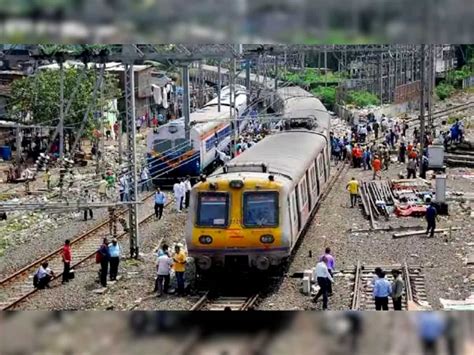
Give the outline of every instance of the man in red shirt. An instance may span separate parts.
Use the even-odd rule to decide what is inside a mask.
[[[62,282],[63,284],[67,282],[69,282],[70,268],[71,259],[72,259],[71,253],[70,240],[66,238],[65,243],[62,252],[63,265],[64,265],[63,271]]]
[[[372,163],[373,171],[373,180],[375,180],[377,175],[381,180],[381,161],[377,155],[376,155]]]

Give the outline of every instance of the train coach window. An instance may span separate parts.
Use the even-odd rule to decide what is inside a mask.
[[[199,198],[197,216],[197,220],[196,224],[199,226],[210,227],[224,227],[228,226],[229,197],[228,193],[209,192],[204,193],[200,193]]]
[[[243,223],[247,227],[274,227],[278,225],[279,208],[278,203],[278,192],[273,192],[269,191],[267,192],[248,192],[244,193]]]

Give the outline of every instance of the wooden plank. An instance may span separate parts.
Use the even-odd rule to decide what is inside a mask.
[[[426,234],[426,230],[418,230],[416,231],[410,231],[406,232],[398,233],[393,234],[393,238],[399,238],[411,236],[421,235]],[[437,233],[446,232],[450,230],[449,228],[444,228],[440,229],[435,229],[435,231],[433,232]],[[459,230],[462,228],[454,227],[450,229],[453,230]]]

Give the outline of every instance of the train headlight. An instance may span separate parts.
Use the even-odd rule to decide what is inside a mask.
[[[275,240],[273,236],[274,235],[262,235],[260,238],[261,243],[268,244],[270,244],[274,242]]]
[[[212,261],[210,257],[206,256],[202,256],[197,259],[197,265],[199,269],[204,270],[208,270],[210,269],[212,265]]]
[[[202,244],[211,244],[213,240],[211,236],[205,235],[199,237],[199,242]]]
[[[243,188],[244,184],[245,183],[241,180],[231,180],[229,183],[229,187],[232,188],[239,189]]]

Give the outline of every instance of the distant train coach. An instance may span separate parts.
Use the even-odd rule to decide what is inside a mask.
[[[276,134],[268,137],[230,162],[218,172],[195,186],[191,193],[191,204],[186,229],[186,236],[189,255],[195,258],[199,270],[204,271],[229,266],[239,268],[255,268],[259,270],[267,270],[272,266],[280,265],[290,254],[308,222],[329,178],[329,156],[327,138],[324,134],[307,130],[294,130]]]
[[[230,121],[230,92],[229,87],[224,87],[221,91],[221,112],[218,111],[218,98],[213,99],[201,109],[192,113],[190,119],[190,136],[191,142],[186,141],[185,123],[183,118],[175,120],[161,126],[148,136],[147,141],[149,166],[152,177],[177,177],[189,175],[197,176],[210,167],[217,159],[216,148],[221,150],[228,146],[233,128]],[[246,108],[247,96],[245,86],[236,85],[235,90],[235,116],[241,118]],[[241,130],[246,122],[242,118],[239,122]]]

